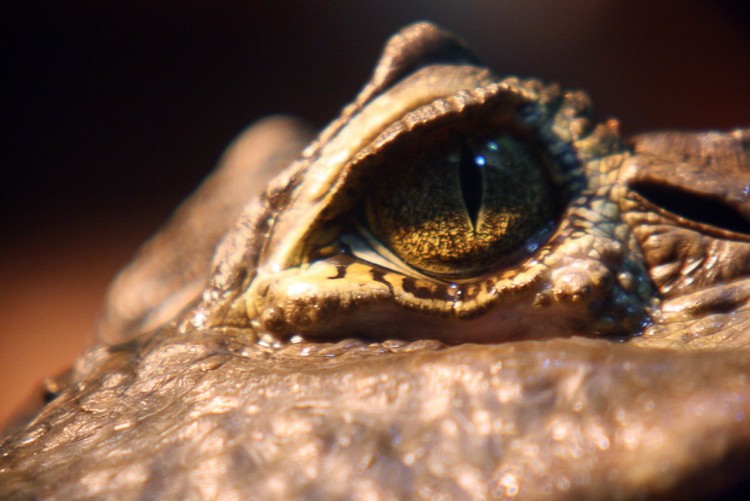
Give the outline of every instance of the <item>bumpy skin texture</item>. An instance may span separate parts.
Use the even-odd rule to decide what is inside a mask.
[[[156,499],[189,497],[230,499],[487,498],[554,499],[718,496],[750,476],[750,353],[747,349],[750,233],[750,132],[643,135],[623,145],[614,122],[589,126],[587,97],[535,82],[493,77],[457,40],[424,23],[407,28],[390,41],[372,79],[352,105],[255,199],[232,195],[217,205],[212,195],[287,164],[308,135],[276,119],[249,130],[214,176],[142,252],[113,288],[100,329],[102,343],[79,360],[68,386],[26,426],[9,434],[0,450],[0,497]],[[452,282],[429,277],[366,250],[350,224],[369,185],[413,146],[488,126],[513,127],[534,140],[564,195],[557,225],[522,253],[477,279]],[[174,251],[193,244],[192,260]]]

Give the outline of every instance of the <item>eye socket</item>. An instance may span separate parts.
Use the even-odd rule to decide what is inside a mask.
[[[371,231],[380,242],[407,264],[429,275],[450,278],[464,278],[478,275],[517,257],[520,250],[549,228],[556,215],[557,207],[552,184],[545,166],[523,141],[509,134],[462,137],[424,153],[421,147],[411,148],[410,153],[398,155],[399,167],[385,166],[389,172],[369,191],[365,204],[365,217]]]

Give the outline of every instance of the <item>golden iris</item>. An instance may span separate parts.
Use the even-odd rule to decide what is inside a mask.
[[[479,274],[496,266],[547,226],[554,216],[553,192],[546,169],[526,144],[509,135],[493,138],[464,138],[446,147],[433,148],[431,153],[400,156],[400,165],[369,191],[365,209],[367,221],[373,234],[404,262],[417,269],[431,275],[460,278]]]

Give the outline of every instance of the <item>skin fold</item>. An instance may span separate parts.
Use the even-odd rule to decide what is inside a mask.
[[[100,343],[82,356],[70,374],[47,391],[50,401],[37,415],[8,429],[0,450],[0,496],[4,499],[174,499],[178,498],[265,499],[544,499],[717,498],[742,491],[750,475],[750,353],[747,349],[750,234],[750,131],[646,134],[624,141],[615,121],[592,124],[587,95],[539,82],[494,76],[458,40],[425,22],[405,28],[389,41],[370,81],[340,116],[316,137],[301,122],[277,116],[250,127],[230,147],[215,171],[114,281],[97,328]],[[443,276],[415,265],[409,253],[383,245],[366,219],[404,178],[406,203],[423,195],[409,187],[430,175],[430,153],[461,138],[491,137],[513,137],[541,167],[530,182],[547,179],[545,221],[526,232],[512,251],[498,245],[497,261]],[[405,231],[407,214],[381,224],[417,242],[408,249],[449,238],[442,223]],[[482,198],[497,196],[495,189],[483,189]]]

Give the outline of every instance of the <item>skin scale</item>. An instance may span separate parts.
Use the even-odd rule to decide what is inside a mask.
[[[496,78],[457,40],[425,23],[406,28],[389,42],[369,84],[317,139],[298,122],[277,118],[258,123],[233,144],[218,169],[113,284],[98,330],[102,342],[83,356],[51,402],[34,419],[9,431],[0,451],[0,498],[248,498],[432,498],[617,498],[721,495],[749,477],[750,353],[747,349],[750,233],[750,131],[649,134],[622,142],[615,121],[591,125],[587,96],[528,80]],[[510,128],[532,140],[561,193],[562,207],[553,227],[528,248],[479,277],[442,280],[368,250],[352,221],[369,186],[418,146],[477,129]]]

